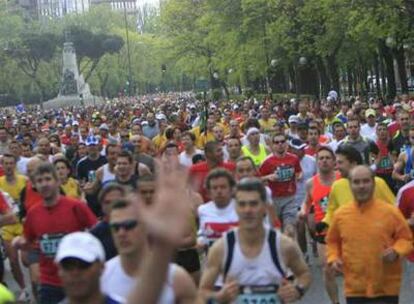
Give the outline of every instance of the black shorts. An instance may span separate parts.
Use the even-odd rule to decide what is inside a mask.
[[[382,297],[371,298],[363,297],[347,297],[346,299],[346,303],[349,304],[398,304],[399,302],[399,297],[397,296],[384,296]]]
[[[39,263],[40,253],[38,249],[31,249],[28,251],[27,258],[29,266],[35,264]]]
[[[174,262],[184,268],[187,272],[192,273],[200,270],[200,262],[198,253],[196,249],[192,248],[191,249],[181,250],[176,252],[174,259]]]
[[[315,234],[314,239],[317,243],[324,244],[325,246],[326,242],[325,239],[326,235],[327,234]]]

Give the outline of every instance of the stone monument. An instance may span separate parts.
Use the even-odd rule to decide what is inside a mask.
[[[102,103],[102,99],[91,94],[89,86],[85,81],[83,75],[80,74],[78,69],[75,49],[73,44],[70,40],[69,36],[66,32],[66,42],[64,42],[63,53],[63,57],[62,80],[61,78],[59,93],[57,97],[44,103],[43,108],[58,108],[68,106],[88,106]]]

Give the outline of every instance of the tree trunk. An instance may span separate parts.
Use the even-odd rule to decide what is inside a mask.
[[[387,85],[386,76],[383,58],[378,53],[379,66],[380,68],[381,78],[382,96],[386,96],[387,89]]]
[[[297,81],[296,75],[296,71],[293,65],[291,64],[289,67],[289,73],[290,81],[292,84],[291,93],[297,93],[297,85],[296,81]]]
[[[383,59],[385,63],[385,67],[387,83],[387,97],[393,99],[396,95],[396,84],[395,80],[394,69],[393,58],[391,50],[386,46],[385,42],[382,38],[379,42],[379,48],[381,56]]]
[[[354,85],[354,81],[352,69],[348,66],[347,69],[347,76],[348,94],[349,96],[353,96],[354,95],[354,91],[353,89]]]
[[[360,94],[360,89],[358,75],[358,70],[354,68],[353,73],[354,89],[354,95],[356,96]]]
[[[378,97],[382,95],[381,92],[381,85],[379,69],[379,64],[378,55],[375,51],[374,56],[374,68],[375,78],[376,86],[375,84],[376,93]]]
[[[405,63],[405,56],[403,47],[402,46],[397,49],[394,52],[397,63],[399,76],[400,78],[401,86],[401,90],[403,94],[407,94],[409,93],[408,86],[407,77],[407,73]]]
[[[365,87],[364,96],[367,96],[369,91],[368,73],[368,70],[365,64],[363,65],[362,66],[362,76],[363,82]]]
[[[326,57],[328,71],[331,85],[331,88],[329,89],[332,89],[338,92],[340,91],[340,85],[337,61],[336,60],[336,56],[337,55],[333,54]]]
[[[321,57],[318,56],[316,59],[317,70],[318,72],[320,83],[321,91],[320,93],[322,97],[328,96],[327,95],[331,86],[329,78],[327,74],[325,65]]]
[[[224,90],[226,95],[226,99],[228,100],[230,96],[230,94],[227,86],[225,82],[226,81],[221,81],[221,86]]]
[[[316,68],[313,65],[309,64],[308,65],[300,67],[299,68],[299,74],[300,80],[299,78],[300,88],[300,94],[308,94],[316,96],[319,96],[319,85],[318,76]]]

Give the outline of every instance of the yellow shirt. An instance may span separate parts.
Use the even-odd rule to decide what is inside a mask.
[[[273,127],[276,123],[277,122],[276,119],[272,118],[270,118],[266,121],[262,119],[259,119],[259,123],[263,132],[266,133],[268,133]]]
[[[70,177],[65,184],[62,184],[61,187],[63,190],[66,196],[77,199],[80,199],[81,197],[81,193],[78,181],[71,177]]]
[[[228,123],[224,121],[219,124],[223,127],[224,134],[227,135],[230,133],[230,127],[229,123]]]
[[[267,157],[268,154],[264,145],[263,144],[259,144],[259,153],[256,155],[251,152],[248,145],[242,146],[242,151],[244,156],[247,156],[251,158],[255,166],[258,167],[262,164]]]
[[[16,174],[16,180],[15,184],[11,185],[6,181],[6,176],[4,176],[0,177],[0,189],[3,191],[8,193],[13,199],[16,203],[20,200],[20,194],[23,189],[26,185],[27,180],[25,176],[18,174]]]
[[[6,192],[13,198],[15,207],[16,207],[20,199],[20,195],[21,191],[25,188],[27,181],[26,177],[20,174],[16,174],[16,180],[15,184],[11,185],[6,181],[6,176],[0,177],[0,189],[5,192]],[[4,241],[10,241],[17,236],[22,235],[23,231],[23,227],[21,223],[17,223],[15,224],[7,225],[3,226],[1,230],[1,235]]]
[[[161,147],[162,149],[167,142],[167,139],[164,134],[159,134],[152,139],[152,143],[153,143],[156,153],[159,153],[161,149]]]
[[[211,132],[207,131],[207,135],[205,132],[201,132],[200,127],[196,127],[191,130],[191,131],[195,136],[196,138],[195,143],[196,147],[200,149],[204,149],[204,147],[207,142],[214,141],[215,139],[214,134]]]
[[[361,206],[354,202],[350,202],[337,210],[334,216],[326,238],[327,246],[327,258],[328,264],[341,259],[343,264],[345,295],[349,297],[370,297],[395,296],[399,295],[402,273],[402,263],[401,259],[391,262],[383,262],[382,255],[384,250],[391,247],[401,256],[409,254],[413,248],[411,231],[401,212],[395,207],[378,199],[374,199]]]
[[[332,185],[327,208],[327,211],[323,221],[329,225],[331,223],[334,212],[340,207],[353,201],[354,199],[351,189],[349,180],[346,178],[341,178],[333,183]],[[375,177],[375,187],[374,198],[379,199],[389,204],[394,205],[396,201],[395,197],[384,180],[378,177]]]

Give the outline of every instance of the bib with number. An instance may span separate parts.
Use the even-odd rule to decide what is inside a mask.
[[[48,257],[53,258],[56,254],[58,247],[59,244],[64,235],[63,233],[59,233],[59,234],[43,234],[39,241],[40,249],[43,254]]]
[[[326,212],[329,200],[329,197],[327,196],[323,197],[319,202],[319,204],[321,208],[324,213]]]
[[[237,299],[236,303],[239,304],[280,304],[282,303],[280,299],[277,294],[277,286],[245,286],[241,287],[240,293]]]
[[[387,157],[383,157],[380,161],[378,167],[378,169],[389,169],[393,167],[392,164],[391,160],[389,156],[385,156]]]
[[[276,180],[279,182],[284,182],[291,181],[293,178],[295,173],[295,169],[291,166],[279,166],[276,171],[275,169]]]

